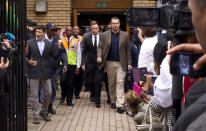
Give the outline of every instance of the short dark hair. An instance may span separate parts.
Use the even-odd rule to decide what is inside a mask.
[[[157,31],[156,27],[142,27],[143,35],[143,36],[148,37],[154,37],[156,35],[156,31]]]
[[[115,17],[111,18],[111,22],[113,20],[118,20],[120,23],[120,19],[118,17]]]
[[[98,22],[94,20],[93,19],[90,23],[90,26],[95,25],[97,24],[98,26]]]
[[[56,26],[56,30],[61,30],[61,28],[57,27]]]
[[[160,66],[163,60],[166,56],[167,46],[167,40],[165,39],[159,39],[158,43],[155,45],[153,52],[154,61],[158,63]]]
[[[36,31],[36,29],[43,30],[41,31],[45,32],[45,26],[41,25],[40,25],[36,26],[36,27],[34,31]]]

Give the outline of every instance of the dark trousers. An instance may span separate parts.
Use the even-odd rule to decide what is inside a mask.
[[[68,69],[66,73],[66,78],[65,79],[66,83],[65,90],[66,90],[67,102],[71,102],[72,100],[73,95],[75,86],[75,74],[76,66],[70,65],[68,65]]]
[[[75,95],[74,93],[75,96],[79,96],[82,89],[83,77],[83,73],[82,69],[80,69],[80,73],[79,74],[75,76],[75,93],[74,91]]]
[[[101,82],[103,78],[103,71],[98,69],[99,68],[96,68],[93,73],[94,73],[94,81],[92,81],[88,82],[88,86],[90,87],[90,98],[92,98],[96,99],[96,103],[100,104],[101,92]]]
[[[110,99],[109,89],[108,86],[109,88],[108,83],[108,78],[107,73],[104,72],[103,76],[103,80],[105,84],[106,88],[106,91],[108,99]]]
[[[67,72],[63,73],[63,69],[62,68],[59,70],[60,80],[61,93],[61,97],[66,97],[67,96],[66,93],[67,92],[66,87],[66,83],[67,85],[66,81],[66,77],[67,73],[65,73]]]

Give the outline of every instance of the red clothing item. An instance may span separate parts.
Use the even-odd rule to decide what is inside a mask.
[[[192,85],[196,83],[198,80],[196,79],[192,79],[189,77],[185,76],[184,79],[184,84],[183,91],[184,95],[182,101],[182,105],[185,101],[185,100],[187,93]]]

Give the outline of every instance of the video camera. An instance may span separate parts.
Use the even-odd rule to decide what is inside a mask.
[[[171,4],[170,5],[166,5],[160,8],[129,8],[127,12],[127,23],[131,26],[137,26],[141,27],[146,26],[153,26],[167,29],[178,30],[188,30],[193,28],[191,18],[191,13],[187,5],[188,5],[188,0],[180,0],[176,2],[173,0],[172,2],[171,0],[167,2]]]
[[[17,47],[13,41],[11,41],[15,39],[15,38],[12,34],[7,32],[8,33],[2,33],[0,36],[0,53],[0,57],[4,57],[5,61],[6,61],[6,59],[11,57],[15,54],[17,53]],[[11,47],[9,50],[6,45],[2,43],[1,42],[3,42],[3,40],[7,40],[9,43]]]

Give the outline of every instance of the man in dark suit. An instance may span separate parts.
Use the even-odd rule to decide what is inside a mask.
[[[53,58],[51,58],[50,63],[51,63],[50,65],[52,70],[52,74],[50,80],[51,78],[52,92],[52,93],[50,101],[48,108],[48,112],[52,114],[56,114],[56,112],[53,108],[53,104],[56,96],[56,90],[58,87],[57,82],[58,76],[59,60],[57,60]],[[46,26],[46,30],[45,39],[47,39],[56,49],[58,45],[58,42],[59,38],[55,35],[56,33],[56,27],[53,22],[48,22]],[[63,66],[63,68],[66,72],[67,68],[67,57],[66,50],[61,54],[60,58],[62,62]],[[40,102],[43,103],[44,96],[43,93],[44,95],[43,89],[41,83],[40,85]],[[63,48],[63,45],[62,46]]]
[[[42,117],[43,117],[45,121],[51,121],[51,120],[48,116],[48,107],[52,91],[51,84],[51,80],[50,78],[52,74],[52,70],[50,65],[51,59],[51,57],[58,59],[58,58],[63,51],[61,47],[61,43],[58,43],[58,47],[56,50],[55,48],[48,40],[44,39],[44,34],[45,30],[44,26],[37,26],[35,30],[35,34],[36,38],[34,39],[29,40],[26,49],[26,54],[28,58],[26,61],[28,65],[28,78],[30,78],[31,97],[32,99],[33,119],[33,123],[35,124],[39,124],[39,112]],[[39,109],[38,90],[39,84],[40,82],[43,87],[44,93],[44,100],[41,111],[40,113]]]
[[[130,44],[128,33],[121,31],[120,30],[120,20],[116,17],[115,17],[111,19],[111,23],[112,29],[103,33],[100,39],[100,41],[98,47],[97,57],[97,62],[100,63],[99,69],[105,68],[105,64],[106,66],[108,76],[109,84],[109,90],[111,98],[111,108],[115,109],[117,105],[117,112],[122,113],[125,111],[124,106],[123,108],[124,100],[124,81],[127,68],[129,70],[133,69],[132,68],[131,64],[131,54],[130,47],[129,42]]]
[[[95,21],[91,21],[90,25],[91,31],[92,32],[85,37],[84,38],[84,43],[82,57],[82,68],[85,72],[86,73],[85,80],[90,88],[90,100],[91,102],[95,102],[96,100],[96,107],[99,108],[100,108],[100,104],[101,88],[101,81],[103,77],[103,70],[98,69],[98,65],[96,60],[97,58],[97,47],[99,43],[100,34],[99,33],[99,27],[97,22]]]

